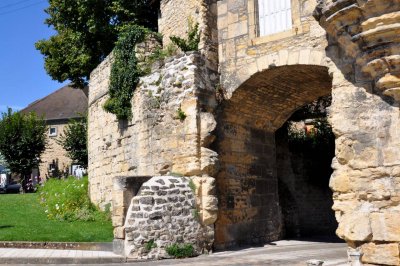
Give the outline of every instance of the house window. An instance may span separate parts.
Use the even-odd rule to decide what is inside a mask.
[[[292,21],[291,0],[258,0],[259,30],[259,35],[262,36],[270,35],[276,33],[282,32],[288,30],[292,28]]]
[[[57,136],[57,128],[55,127],[50,127],[49,130],[49,136],[53,137]]]

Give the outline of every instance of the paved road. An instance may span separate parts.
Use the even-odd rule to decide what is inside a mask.
[[[305,266],[307,261],[311,259],[316,259],[324,261],[324,266],[332,266],[347,265],[346,245],[342,243],[324,243],[300,241],[279,241],[267,246],[256,248],[251,248],[233,251],[218,252],[210,255],[205,255],[194,258],[179,260],[167,260],[147,262],[132,262],[124,263],[124,265],[141,266],[155,266],[168,265],[191,266],[240,266],[263,265],[280,265]],[[118,265],[112,264],[110,260],[107,263],[100,258],[95,264],[86,264],[89,265]],[[85,256],[85,251],[82,251],[75,255]],[[30,263],[39,263],[35,265],[43,265],[43,263],[31,261]],[[81,265],[84,261],[80,262],[76,261],[77,265]],[[63,261],[55,262],[59,265]],[[96,256],[92,252],[90,256]],[[53,251],[56,253],[60,251]]]
[[[201,256],[197,258],[182,260],[170,260],[147,263],[139,263],[131,264],[136,266],[157,265],[204,266],[218,266],[223,265],[236,266],[259,265],[301,265],[305,266],[308,260],[313,259],[323,260],[325,266],[347,265],[347,260],[346,245],[342,243],[325,243],[278,241],[276,246],[272,245],[266,245],[265,247],[244,249],[244,250],[220,252],[205,256]]]

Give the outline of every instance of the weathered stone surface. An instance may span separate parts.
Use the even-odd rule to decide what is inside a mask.
[[[340,218],[339,222],[339,226],[337,230],[337,235],[342,238],[346,240],[351,242],[360,241],[365,242],[371,240],[372,236],[372,232],[369,217],[369,212],[352,212],[345,215]]]
[[[400,212],[390,211],[392,212],[376,213],[371,213],[371,225],[373,236],[374,241],[398,242],[400,242]]]
[[[336,158],[333,163],[334,171],[330,184],[334,192],[334,209],[339,222],[338,235],[346,240],[354,247],[360,248],[364,254],[362,262],[377,265],[399,265],[399,203],[398,198],[400,193],[397,168],[400,162],[399,145],[399,111],[398,107],[400,82],[398,78],[399,62],[399,32],[398,21],[400,9],[400,2],[371,0],[363,1],[346,1],[320,0],[314,15],[329,35],[327,52],[330,69],[333,77],[333,103],[330,109],[330,121],[337,137],[336,146]]]
[[[267,36],[259,36],[258,27],[257,6],[258,2],[254,0],[244,1],[235,1],[223,0],[218,2],[219,66],[221,73],[221,85],[226,90],[229,97],[238,87],[256,73],[278,66],[305,64],[322,65],[325,54],[324,50],[326,42],[325,37],[325,32],[311,16],[311,11],[315,6],[315,1],[292,1],[292,18],[293,24],[291,30],[274,34]]]
[[[320,97],[332,93],[332,104],[329,110],[329,121],[336,137],[336,157],[331,164],[334,170],[330,183],[333,192],[335,216],[339,222],[338,235],[347,240],[352,247],[363,249],[365,263],[393,265],[399,264],[398,237],[400,202],[400,153],[399,77],[399,37],[398,23],[400,4],[399,0],[383,1],[374,0],[354,1],[321,0],[318,4],[316,15],[322,27],[310,17],[316,1],[291,1],[293,29],[269,36],[258,36],[256,1],[229,0],[213,1],[161,1],[160,28],[167,43],[170,35],[185,35],[187,18],[191,17],[199,23],[202,32],[201,51],[168,59],[161,68],[142,78],[132,100],[134,115],[132,121],[117,121],[101,109],[106,98],[111,57],[93,72],[90,83],[89,134],[89,166],[91,198],[104,206],[113,196],[116,200],[115,223],[116,235],[120,236],[121,210],[117,204],[123,197],[112,194],[112,180],[119,175],[163,175],[173,172],[190,176],[196,186],[194,196],[203,230],[198,235],[199,239],[210,239],[215,224],[216,249],[247,243],[253,244],[278,239],[282,231],[282,218],[277,182],[275,132],[299,107]],[[176,183],[159,180],[151,186],[143,186],[139,196],[132,203],[131,214],[124,222],[130,226],[144,220],[154,222],[142,232],[154,232],[154,236],[141,235],[132,227],[126,231],[126,240],[135,246],[134,256],[146,254],[140,246],[160,232],[160,222],[170,223],[173,216],[188,216],[188,201],[183,201],[184,194]],[[182,235],[159,236],[160,246],[166,241],[182,240]],[[173,203],[175,207],[167,217],[158,207]],[[177,112],[179,108],[187,116],[180,120]],[[197,223],[186,230],[197,230]],[[217,109],[216,92],[221,102]],[[217,68],[222,75],[218,84]],[[171,229],[175,230],[177,225],[172,223]],[[327,40],[324,27],[330,36]]]
[[[107,97],[108,80],[110,72],[111,57],[104,61],[92,74],[90,82],[89,109],[89,168],[91,199],[102,207],[111,202],[112,196],[112,180],[118,176],[132,176],[165,174],[172,172],[188,176],[206,174],[213,175],[218,169],[218,163],[217,154],[208,148],[214,140],[212,132],[217,124],[211,113],[214,107],[212,82],[209,78],[209,73],[198,53],[193,53],[188,55],[181,55],[173,58],[160,69],[147,76],[142,78],[132,100],[132,121],[117,121],[113,115],[105,112],[102,107]],[[178,117],[178,108],[185,114],[184,120]],[[208,111],[197,110],[199,105],[205,106]],[[198,118],[204,118],[204,122],[199,123]]]
[[[362,262],[371,264],[376,265],[400,265],[399,254],[400,254],[399,243],[382,244],[368,243],[370,244],[365,244],[361,246],[361,250],[363,254],[362,258]]]
[[[217,219],[218,203],[218,199],[216,196],[216,186],[215,179],[211,177],[204,175],[206,176],[191,178],[195,188],[196,203],[199,209],[200,220],[203,225],[212,225]]]
[[[169,176],[157,176],[144,183],[138,194],[133,198],[127,214],[128,219],[125,224],[124,228],[127,233],[125,241],[125,255],[130,258],[141,259],[159,259],[168,257],[164,248],[177,242],[180,243],[192,244],[197,252],[200,253],[212,246],[213,238],[213,227],[203,226],[198,219],[198,210],[195,203],[194,193],[189,186],[189,182],[185,178]],[[164,194],[153,193],[153,197],[145,196],[151,192],[156,192],[159,183],[164,183],[165,187]],[[155,243],[154,247],[148,243]]]

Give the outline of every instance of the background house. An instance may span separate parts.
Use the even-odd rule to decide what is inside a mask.
[[[86,88],[83,90],[74,88],[68,85],[61,88],[47,96],[30,104],[20,112],[25,113],[34,112],[39,116],[43,116],[48,126],[46,150],[42,153],[39,169],[33,172],[33,175],[39,175],[43,178],[59,174],[64,172],[72,173],[72,165],[73,163],[67,155],[66,151],[57,143],[63,133],[65,127],[70,119],[78,119],[87,112],[88,104],[88,89]]]

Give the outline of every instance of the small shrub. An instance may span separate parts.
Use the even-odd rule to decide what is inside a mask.
[[[85,177],[79,180],[73,177],[62,180],[58,179],[49,179],[41,189],[40,187],[40,203],[45,209],[48,218],[56,220],[71,221],[79,220],[84,221],[93,221],[102,218],[106,219],[106,214],[99,212],[93,204],[92,204],[88,195],[88,177]]]
[[[200,39],[199,23],[197,23],[193,24],[193,22],[190,18],[188,21],[188,35],[187,39],[184,39],[180,37],[176,36],[171,36],[170,38],[172,42],[180,48],[183,52],[196,51],[198,50]]]
[[[153,239],[151,240],[145,244],[145,248],[147,251],[151,251],[152,249],[157,247],[157,245],[154,241]]]
[[[148,58],[148,63],[151,64],[157,61],[163,60],[166,58],[173,56],[177,54],[177,47],[173,44],[169,44],[165,49],[157,48]]]
[[[185,120],[187,116],[183,110],[182,110],[180,106],[177,111],[177,117],[180,121],[184,121]]]
[[[181,244],[175,243],[171,245],[166,247],[166,251],[169,255],[174,257],[175,258],[185,258],[194,256],[194,249],[192,245],[193,244]]]

